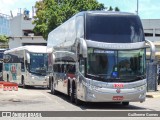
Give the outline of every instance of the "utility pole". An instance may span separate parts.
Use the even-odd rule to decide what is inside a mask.
[[[137,14],[138,15],[139,4],[139,0],[137,0],[137,12],[136,10]]]

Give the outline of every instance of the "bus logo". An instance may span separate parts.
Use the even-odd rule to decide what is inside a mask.
[[[116,88],[124,88],[124,84],[116,83],[118,84],[114,84],[113,87]]]
[[[122,91],[119,89],[117,89],[116,92],[119,93]]]

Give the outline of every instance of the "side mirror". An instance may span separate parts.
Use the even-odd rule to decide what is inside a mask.
[[[55,56],[56,55],[52,54],[52,64],[56,63],[55,62]]]
[[[80,71],[84,76],[85,72],[85,66],[84,65],[80,65]]]
[[[85,68],[84,65],[81,65],[81,72],[84,76],[85,72]]]
[[[26,56],[27,56],[27,63],[31,64],[30,63],[30,56],[28,52]]]
[[[149,40],[144,40],[149,44],[150,48],[150,54],[151,52],[150,58],[150,62],[154,62],[156,58],[156,48],[154,44]]]
[[[82,38],[79,39],[80,43],[80,55],[84,56],[83,57],[83,58],[87,58],[87,46],[86,41]]]

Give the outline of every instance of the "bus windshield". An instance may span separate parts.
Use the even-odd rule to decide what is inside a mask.
[[[47,54],[39,53],[30,53],[30,65],[29,69],[30,67],[30,72],[35,74],[46,75],[47,68],[48,64]]]
[[[138,16],[132,15],[124,16],[126,15],[120,15],[116,14],[116,15],[99,14],[97,15],[88,13],[87,17],[86,18],[86,39],[95,41],[113,43],[131,43],[144,41],[144,35],[142,25]]]
[[[126,82],[140,80],[145,78],[145,50],[143,49],[138,50],[122,51],[123,50],[117,51],[112,51],[100,49],[96,49],[90,48],[88,50],[87,69],[87,76],[90,78],[97,79],[95,80],[100,80],[108,82]]]

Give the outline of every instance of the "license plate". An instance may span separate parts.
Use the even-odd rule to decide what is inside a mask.
[[[112,100],[119,101],[123,100],[124,97],[122,96],[113,96]]]

